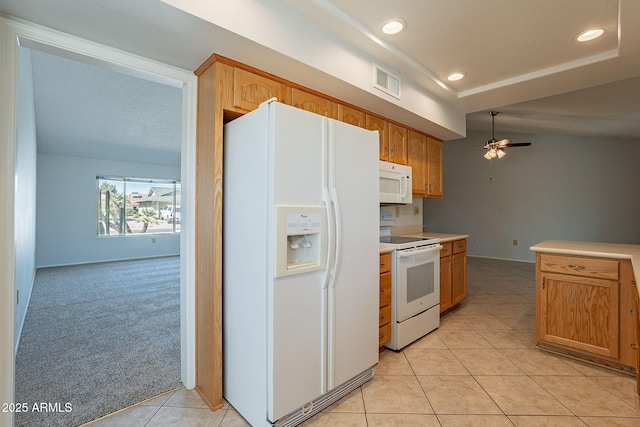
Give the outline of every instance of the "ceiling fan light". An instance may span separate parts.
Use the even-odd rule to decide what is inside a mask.
[[[580,33],[574,39],[580,42],[584,42],[592,40],[597,38],[603,35],[606,29],[602,28],[594,28],[587,30]]]
[[[392,35],[400,32],[404,30],[406,26],[406,22],[401,19],[390,19],[392,20],[385,21],[382,25],[382,31],[386,34]]]
[[[502,149],[498,149],[497,152],[497,156],[499,159],[503,158],[506,154],[506,152]]]
[[[496,149],[492,147],[489,150],[483,157],[490,160],[496,158],[497,156]]]

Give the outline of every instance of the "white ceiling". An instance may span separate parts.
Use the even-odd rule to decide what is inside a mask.
[[[506,132],[566,133],[613,138],[638,138],[640,128],[640,1],[632,0],[455,0],[233,0],[83,0],[2,0],[0,13],[22,19],[188,70],[195,70],[210,54],[215,52],[255,66],[397,119],[445,139],[455,138],[457,134],[434,118],[433,123],[411,109],[354,87],[350,80],[349,70],[342,70],[334,63],[342,52],[324,51],[309,45],[306,54],[310,61],[295,55],[296,43],[310,38],[330,40],[359,52],[398,74],[429,101],[435,99],[455,112],[467,115],[467,128],[471,130],[490,130],[490,109],[502,112],[496,119],[496,136],[507,137]],[[395,36],[384,36],[380,30],[380,23],[396,16],[408,22],[407,31]],[[572,39],[578,32],[594,26],[604,26],[608,29],[603,37],[587,44],[579,44]],[[466,72],[466,78],[458,82],[447,82],[445,76],[454,71]],[[332,75],[321,69],[338,69]]]
[[[32,63],[38,151],[49,154],[72,154],[77,156],[162,164],[180,165],[182,105],[182,93],[180,89],[43,52],[31,51]]]
[[[320,1],[277,0],[303,16],[394,67],[401,75],[409,77],[453,104],[467,114],[467,128],[471,130],[491,130],[490,110],[498,110],[502,114],[496,117],[496,131],[547,132],[630,138],[639,138],[640,123],[640,2],[624,0],[481,0],[423,0],[405,1],[369,0],[334,0]],[[407,22],[406,30],[396,36],[385,36],[380,29],[382,23],[391,18],[401,18]],[[582,44],[573,39],[578,33],[593,27],[606,27],[604,37]],[[465,78],[457,82],[448,82],[445,77],[454,72],[465,72]]]

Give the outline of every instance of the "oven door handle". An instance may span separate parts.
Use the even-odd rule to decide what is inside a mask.
[[[400,258],[402,258],[414,256],[421,255],[438,251],[440,251],[442,248],[441,244],[436,246],[424,249],[418,250],[402,251],[398,251],[397,256]]]

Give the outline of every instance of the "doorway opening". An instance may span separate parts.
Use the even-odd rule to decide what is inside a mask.
[[[177,266],[179,310],[178,316],[179,320],[178,377],[188,390],[195,385],[194,349],[195,343],[193,296],[195,292],[194,267],[194,249],[193,208],[195,204],[193,196],[193,178],[190,174],[189,162],[194,163],[195,131],[195,77],[185,72],[179,72],[150,61],[95,47],[88,43],[84,52],[78,53],[77,45],[74,51],[52,46],[42,41],[18,37],[19,44],[17,57],[26,53],[42,58],[46,55],[55,57],[54,61],[78,61],[83,66],[92,66],[102,72],[116,73],[139,80],[138,86],[163,85],[175,90],[179,104],[176,110],[179,128],[177,134],[177,161],[163,168],[177,170],[177,175],[170,178],[182,182],[182,194],[180,198],[181,215],[180,232],[172,236],[161,234],[154,236],[120,236],[121,243],[111,239],[103,239],[103,252],[94,248],[92,256],[87,258],[88,246],[81,244],[77,245],[76,253],[67,253],[67,258],[55,258],[56,249],[61,254],[62,239],[48,239],[48,234],[39,237],[37,246],[34,233],[26,238],[27,246],[31,245],[35,252],[34,263],[26,267],[35,278],[35,268],[77,264],[87,265],[99,261],[111,262],[115,259],[146,258],[142,251],[133,255],[123,243],[132,243],[128,246],[141,246],[141,238],[152,249],[147,255],[154,259],[171,255],[171,251],[164,253],[155,248],[163,245],[175,247],[179,255],[178,262],[173,262],[173,270]],[[73,167],[65,167],[64,164],[81,168],[93,164],[95,168],[102,162],[100,173],[113,173],[113,167],[121,169],[118,175],[140,177],[139,173],[123,172],[124,164],[158,169],[158,159],[168,159],[172,155],[167,150],[152,159],[140,159],[135,156],[150,153],[149,147],[132,147],[127,151],[108,145],[106,141],[95,138],[100,145],[93,153],[81,151],[88,149],[89,142],[95,142],[89,137],[84,139],[85,145],[67,146],[71,153],[56,152],[51,146],[41,151],[38,146],[37,152],[28,152],[26,156],[36,156],[37,160],[32,159],[27,171],[37,163],[38,173],[41,166],[51,170],[41,172],[43,176],[54,177],[53,182],[62,183],[65,174],[71,174]],[[50,215],[54,224],[52,228],[62,228],[70,223],[73,229],[79,229],[86,234],[87,216],[81,214],[77,204],[85,203],[92,209],[96,210],[97,202],[95,190],[90,197],[81,198],[79,189],[82,185],[76,186],[61,186],[55,194],[50,191],[41,192],[32,187],[28,191],[37,192],[38,206],[49,198],[58,200],[58,204],[50,203],[46,212],[39,212],[35,215]],[[29,283],[28,270],[25,278],[21,276],[24,258],[19,255],[20,248],[16,246],[14,292],[19,296],[16,310],[14,314],[15,350],[19,348],[19,337],[22,330],[33,285]],[[16,164],[16,180],[15,221],[16,227],[33,228],[41,221],[27,221],[19,215],[19,200],[25,181],[21,179],[22,165]],[[54,125],[64,135],[65,120],[58,120]],[[16,129],[17,139],[16,151],[19,151],[21,129],[19,122]],[[18,93],[25,82],[20,72],[17,78]],[[93,225],[91,240],[100,241],[95,234],[97,226]],[[106,257],[99,255],[109,249],[115,254]],[[17,121],[21,120],[22,111],[19,107],[16,113]],[[125,151],[126,159],[115,158],[121,151]],[[61,137],[62,142],[71,143],[70,138]],[[93,181],[94,190],[97,172],[93,172]],[[97,83],[88,87],[89,91],[98,87]],[[58,103],[59,109],[65,109],[64,104]],[[143,176],[158,176],[144,172]],[[85,177],[78,177],[77,182],[83,181]],[[118,245],[123,252],[113,249]],[[140,68],[141,64],[148,65],[148,68]],[[15,66],[19,73],[22,66]],[[96,137],[98,133],[94,132],[90,137]],[[109,117],[100,117],[106,122]],[[40,245],[41,240],[48,248]],[[35,179],[29,185],[35,186]],[[90,219],[96,221],[96,214]],[[80,123],[70,123],[79,127]],[[19,304],[24,304],[23,312]],[[128,130],[121,126],[120,131]],[[50,206],[57,206],[53,211]],[[74,241],[67,235],[67,240]],[[123,109],[131,108],[130,104]],[[60,174],[56,179],[55,172]],[[92,82],[90,78],[84,81]],[[27,288],[22,288],[26,282]]]

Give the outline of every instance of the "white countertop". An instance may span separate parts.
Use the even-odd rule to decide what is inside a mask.
[[[588,242],[573,241],[553,240],[547,240],[530,247],[530,250],[540,252],[598,257],[622,259],[630,259],[634,273],[639,296],[640,294],[640,255],[640,245]]]

